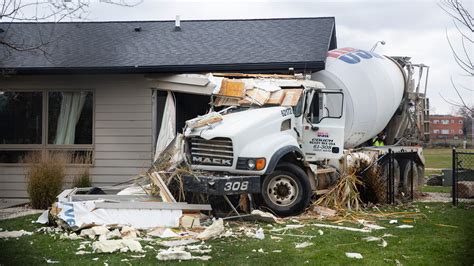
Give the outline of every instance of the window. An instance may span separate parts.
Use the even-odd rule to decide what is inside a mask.
[[[450,130],[450,134],[454,134],[454,130]]]
[[[434,129],[433,132],[435,134],[439,134],[440,130],[436,129]]]
[[[439,122],[439,120],[433,120],[433,124],[438,124]]]
[[[449,124],[449,120],[441,120],[441,124],[448,125]]]
[[[0,163],[18,163],[23,156],[30,152],[36,152],[59,150],[74,154],[92,151],[93,137],[93,95],[91,91],[58,91],[39,90],[35,91],[0,91]]]
[[[454,124],[454,120],[451,120],[451,124]]]
[[[459,120],[459,122],[458,120],[459,124],[463,124],[463,120]]]
[[[339,92],[316,92],[313,96],[309,111],[307,114],[311,123],[317,123],[321,122],[324,118],[341,118],[343,110],[343,94]]]
[[[445,135],[449,134],[449,130],[445,129],[443,129],[442,131],[441,129],[441,134],[447,134]]]
[[[42,92],[0,92],[0,144],[41,144],[42,138],[42,130],[41,126],[42,122]]]
[[[458,134],[462,134],[460,135],[464,134],[463,130],[459,130],[458,133]]]

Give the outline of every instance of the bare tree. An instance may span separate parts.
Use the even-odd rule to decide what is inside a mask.
[[[43,47],[53,41],[52,32],[48,32],[47,34],[39,33],[39,37],[35,43],[27,42],[24,40],[16,38],[7,38],[12,22],[60,22],[66,20],[74,21],[87,19],[88,9],[90,6],[90,0],[4,0],[0,0],[0,47],[3,46],[18,52],[36,50],[46,53]],[[100,2],[127,7],[132,7],[140,4],[144,0],[100,0]]]
[[[454,58],[461,70],[470,78],[474,77],[474,69],[472,49],[474,42],[473,38],[474,28],[474,21],[472,16],[469,11],[464,7],[462,2],[458,0],[441,0],[439,5],[452,19],[457,32],[457,36],[460,41],[460,44],[457,48],[448,34],[448,30],[446,28],[446,37]],[[459,108],[463,108],[471,113],[471,117],[474,110],[472,105],[464,99],[463,94],[464,93],[473,91],[473,89],[462,86],[455,83],[451,76],[451,84],[456,93],[458,100],[453,100],[445,98],[443,95],[439,94],[446,102]]]

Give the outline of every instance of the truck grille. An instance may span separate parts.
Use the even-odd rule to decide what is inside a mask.
[[[189,149],[188,150],[190,156],[190,160],[193,165],[214,165],[230,167],[233,165],[233,153],[232,140],[228,138],[215,138],[210,140],[206,140],[200,137],[193,137],[188,140]]]

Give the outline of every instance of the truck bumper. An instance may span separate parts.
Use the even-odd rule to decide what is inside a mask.
[[[260,176],[193,176],[187,175],[183,177],[184,181],[184,190],[188,192],[192,192],[213,195],[232,195],[246,193],[260,193],[261,186],[260,183]]]

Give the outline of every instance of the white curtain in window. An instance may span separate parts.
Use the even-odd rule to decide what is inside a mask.
[[[60,112],[58,119],[56,134],[54,144],[74,144],[75,136],[75,132],[76,126],[81,114],[86,98],[87,92],[62,92],[62,98]]]
[[[163,113],[162,121],[157,141],[156,146],[155,152],[155,156],[154,160],[156,161],[162,152],[172,141],[175,137],[176,133],[176,111],[175,102],[172,93],[168,92]]]

